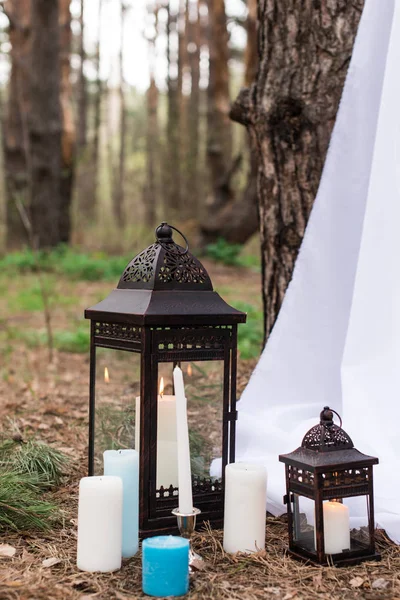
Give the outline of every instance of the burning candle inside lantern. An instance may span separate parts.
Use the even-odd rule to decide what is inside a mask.
[[[177,488],[178,484],[177,434],[176,431],[176,399],[174,395],[168,395],[164,394],[165,384],[162,376],[159,385],[159,391],[157,409],[158,413],[157,442],[157,476],[156,480],[157,490],[161,487],[167,488],[171,485]],[[140,445],[140,396],[136,398],[135,442],[135,449],[139,451]]]
[[[187,374],[190,378],[192,376],[193,372],[192,366],[190,362],[187,367]]]
[[[109,383],[110,381],[108,368],[106,367],[105,366],[104,373],[104,379],[105,383]]]

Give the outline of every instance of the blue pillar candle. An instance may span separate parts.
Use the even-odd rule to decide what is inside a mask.
[[[136,450],[130,449],[124,450],[108,450],[104,452],[104,475],[109,475],[121,477],[123,485],[123,512],[122,535],[122,557],[127,558],[134,556],[138,550],[139,543],[138,532],[139,508],[138,510],[139,498],[139,454]]]
[[[189,589],[189,540],[176,536],[159,536],[145,539],[142,543],[142,587],[145,594],[156,597],[180,596],[186,594]]]

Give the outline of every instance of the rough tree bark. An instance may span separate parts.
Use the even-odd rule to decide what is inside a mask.
[[[33,3],[29,0],[8,0],[6,10],[10,23],[11,56],[12,60],[8,108],[5,123],[4,151],[5,156],[8,204],[8,245],[27,238],[15,203],[22,203],[31,217],[34,238],[39,246],[50,246],[69,241],[70,233],[70,212],[75,152],[75,131],[73,119],[70,78],[71,19],[69,10],[70,0],[60,0],[55,4],[49,4],[48,16],[41,3]],[[42,173],[42,168],[48,158],[52,159]],[[58,19],[57,27],[53,29],[55,14]],[[60,146],[58,140],[60,126],[62,130]],[[45,34],[49,26],[49,35]],[[58,121],[61,114],[61,126]],[[44,207],[49,201],[49,208]]]
[[[232,118],[246,126],[257,149],[259,162],[258,179],[258,191],[263,279],[262,287],[265,319],[265,336],[267,337],[275,321],[292,272],[308,218],[316,193],[342,89],[364,0],[356,0],[350,3],[345,0],[306,0],[301,3],[295,0],[260,0],[258,13],[260,66],[255,84],[241,91],[232,109]]]
[[[251,137],[249,136],[248,144],[250,157],[249,172],[247,178],[247,183],[242,193],[234,195],[232,191],[230,198],[215,212],[214,218],[203,221],[201,229],[202,241],[204,245],[222,238],[231,243],[245,243],[258,229],[257,188],[257,180],[258,162],[256,149]],[[245,52],[245,74],[244,78],[245,86],[249,86],[255,79],[258,67],[256,22],[257,18],[257,0],[247,0],[248,14],[246,21],[247,41]]]
[[[62,115],[60,101],[60,47],[59,4],[58,0],[34,0],[31,7],[31,40],[30,71],[30,108],[28,118],[29,155],[28,164],[31,191],[30,214],[32,227],[37,247],[53,247],[60,242],[60,200],[62,163],[61,156],[62,130]]]
[[[8,99],[4,123],[4,137],[3,141],[6,182],[6,210],[7,246],[10,247],[26,239],[26,232],[16,207],[16,199],[27,208],[29,201],[29,190],[26,159],[27,137],[26,116],[29,111],[28,107],[29,87],[29,58],[31,45],[30,30],[30,8],[31,0],[8,0],[5,5],[6,13],[9,19],[9,38],[11,45],[11,70],[8,93]]]
[[[228,35],[224,0],[207,0],[209,23],[209,83],[207,93],[208,98],[207,129],[207,157],[211,180],[212,195],[208,203],[208,216],[213,215],[232,198],[232,191],[230,185],[231,167],[232,126],[229,116],[230,105],[229,86],[229,71],[228,62],[229,58]]]
[[[76,133],[73,109],[71,77],[71,67],[70,62],[72,37],[71,24],[70,0],[59,0],[59,25],[61,34],[60,41],[60,55],[61,77],[60,97],[62,117],[62,131],[61,178],[59,218],[59,241],[62,243],[68,243],[71,235],[71,207],[75,170],[76,146]]]

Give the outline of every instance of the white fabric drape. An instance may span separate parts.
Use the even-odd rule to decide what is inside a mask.
[[[278,454],[288,452],[299,446],[307,429],[318,422],[320,410],[327,404],[342,414],[344,427],[359,450],[380,457],[380,465],[376,467],[375,496],[376,521],[395,541],[400,542],[400,440],[399,433],[400,413],[400,54],[400,0],[366,0],[321,183],[292,278],[278,319],[257,367],[238,405],[237,460],[264,462],[269,472],[268,509],[276,514],[283,512],[284,468],[278,461]],[[363,515],[355,503],[353,515]]]

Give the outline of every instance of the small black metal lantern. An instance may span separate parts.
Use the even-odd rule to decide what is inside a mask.
[[[200,425],[191,441],[191,452],[194,445],[201,446],[203,441],[213,459],[220,452],[222,466],[221,477],[210,477],[210,456],[206,461],[197,455],[194,459],[202,465],[202,472],[193,475],[193,493],[194,505],[201,510],[201,521],[209,521],[217,525],[222,523],[224,472],[226,464],[235,461],[236,384],[237,356],[237,324],[246,321],[246,315],[230,306],[214,290],[206,269],[189,251],[187,240],[185,249],[173,242],[171,225],[163,222],[156,230],[156,241],[132,260],[125,269],[117,286],[106,299],[85,311],[85,317],[91,320],[89,434],[89,476],[95,473],[95,462],[100,464],[101,454],[105,447],[95,449],[97,435],[96,407],[96,361],[103,350],[96,355],[97,347],[136,353],[140,358],[140,386],[136,412],[131,401],[124,417],[127,427],[129,447],[140,446],[140,489],[139,494],[141,535],[150,535],[161,532],[171,532],[176,529],[176,518],[170,513],[178,504],[177,497],[179,493],[177,482],[165,481],[160,485],[158,479],[157,462],[162,458],[168,463],[168,444],[164,444],[161,454],[157,451],[161,415],[158,392],[159,380],[163,370],[172,381],[173,366],[186,362],[195,365],[207,380],[209,361],[217,361],[220,375],[220,385],[210,376],[206,383],[218,396],[219,408],[211,407],[205,418],[195,417],[209,406],[209,397],[202,398],[203,403],[190,412],[191,400],[188,393],[189,429],[191,420],[200,419]],[[115,449],[119,443],[118,434],[106,438]],[[129,381],[122,392],[129,394]],[[129,429],[135,415],[136,423]],[[218,450],[214,449],[219,435]],[[212,431],[211,441],[206,437]]]
[[[363,454],[354,448],[352,440],[343,429],[340,415],[326,406],[320,415],[320,423],[309,430],[303,439],[302,445],[292,453],[280,456],[279,460],[286,465],[286,485],[287,493],[283,500],[287,506],[289,542],[289,553],[294,557],[320,564],[350,565],[366,560],[379,560],[380,556],[375,550],[373,482],[373,466],[379,462],[377,458]],[[367,526],[351,530],[348,523],[347,541],[343,541],[343,525],[346,530],[346,520],[349,510],[343,503],[344,498],[351,499],[346,501],[347,506],[353,502],[361,503],[365,508]],[[340,426],[335,425],[333,421],[333,412],[340,418]],[[306,512],[312,517],[307,521]],[[341,511],[342,516],[333,514]],[[342,523],[335,521],[338,516]],[[312,525],[313,517],[316,525]]]

